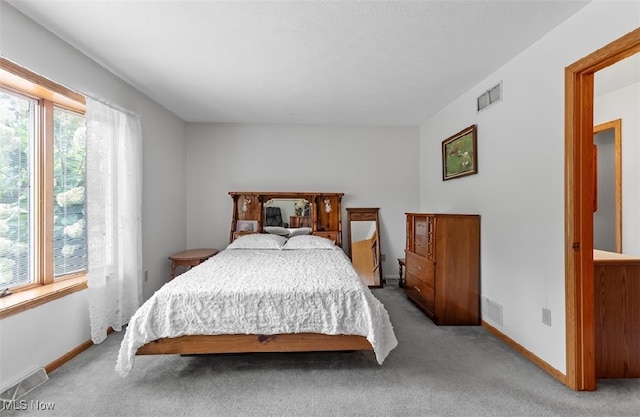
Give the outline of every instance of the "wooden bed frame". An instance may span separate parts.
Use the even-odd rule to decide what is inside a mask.
[[[175,354],[199,354],[232,353],[281,352],[335,351],[372,350],[372,346],[364,336],[348,335],[328,335],[313,333],[301,333],[299,334],[260,335],[247,335],[243,334],[229,335],[198,335],[159,339],[148,343],[137,350],[136,355]]]
[[[352,335],[327,335],[315,333],[300,333],[298,334],[256,335],[237,334],[231,335],[191,335],[172,338],[162,338],[148,343],[138,349],[135,355],[176,354],[252,353],[261,352],[349,351],[358,350],[374,350],[364,336]],[[258,220],[258,232],[262,232],[263,204],[273,198],[297,199],[304,198],[312,203],[312,233],[332,239],[340,246],[342,242],[341,205],[342,193],[288,192],[230,192],[233,202],[230,242],[234,239],[235,228],[237,219],[250,220]],[[331,204],[332,210],[329,214],[324,209],[327,202]],[[242,204],[249,202],[242,211]]]

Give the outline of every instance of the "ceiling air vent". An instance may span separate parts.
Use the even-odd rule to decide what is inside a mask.
[[[481,95],[477,99],[477,111],[479,112],[494,104],[495,103],[500,101],[502,97],[502,81]]]

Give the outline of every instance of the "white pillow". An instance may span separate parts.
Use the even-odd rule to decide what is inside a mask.
[[[340,248],[334,244],[335,243],[331,240],[320,236],[310,235],[291,236],[282,249],[286,250],[307,249],[316,249],[339,250]]]
[[[275,249],[277,250],[282,249],[286,241],[286,238],[278,235],[253,233],[255,234],[240,235],[232,243],[227,246],[227,249]]]
[[[288,231],[288,235],[291,237],[301,235],[308,235],[312,232],[310,227],[301,227],[299,228],[291,228],[287,229]]]
[[[293,228],[287,228],[275,226],[266,226],[263,230],[267,233],[277,235],[288,237],[300,235],[308,235],[312,232],[310,227]]]
[[[264,226],[264,231],[269,234],[271,234],[283,236],[289,236],[290,232],[290,230],[286,228],[277,226]]]

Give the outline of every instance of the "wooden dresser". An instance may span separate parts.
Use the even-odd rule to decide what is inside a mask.
[[[438,325],[480,325],[479,302],[480,219],[479,215],[437,214],[406,213],[406,273],[404,289],[407,296]]]
[[[594,250],[594,284],[595,306],[595,332],[596,356],[595,360],[596,378],[640,378],[640,257],[635,257],[598,250]]]

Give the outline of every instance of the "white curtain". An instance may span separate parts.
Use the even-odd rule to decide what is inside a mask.
[[[87,97],[86,108],[87,141],[86,154],[87,230],[88,252],[88,287],[91,334],[93,343],[99,343],[105,340],[109,326],[118,332],[129,320],[141,303],[142,289],[141,201],[141,129],[139,117]]]

